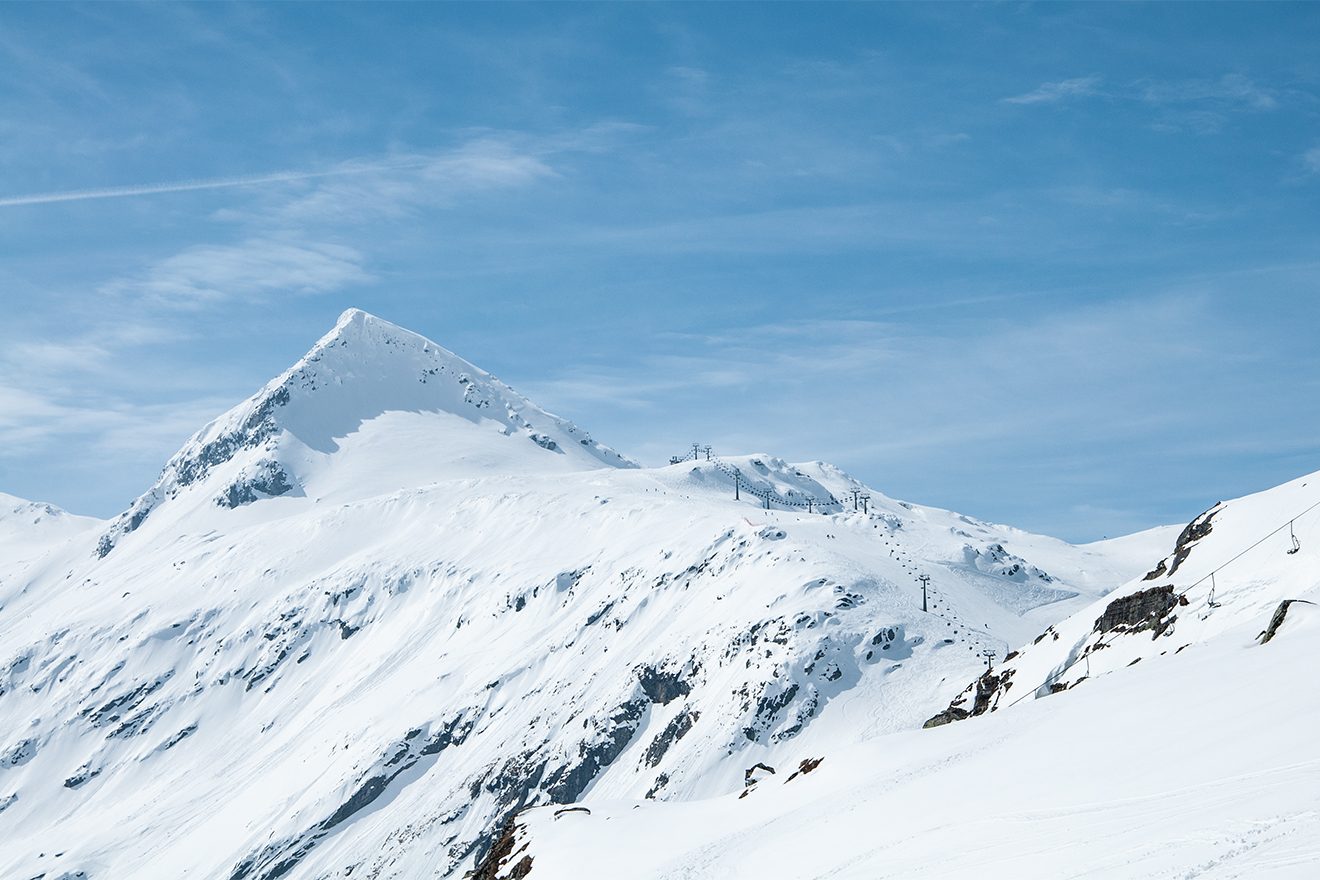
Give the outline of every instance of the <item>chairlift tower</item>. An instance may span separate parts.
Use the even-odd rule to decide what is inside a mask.
[[[929,575],[925,574],[921,574],[918,579],[922,583],[923,597],[923,604],[922,608],[923,612],[928,612],[928,587],[931,579]]]

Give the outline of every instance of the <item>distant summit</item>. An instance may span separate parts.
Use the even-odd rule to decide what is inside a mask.
[[[362,497],[449,478],[513,473],[637,466],[635,462],[596,441],[573,423],[545,411],[488,373],[420,335],[355,308],[344,311],[333,328],[296,363],[257,393],[201,429],[168,461],[157,483],[114,520],[98,544],[98,554],[105,557],[122,537],[138,529],[164,503],[183,495],[200,496],[202,506],[234,509],[268,498],[325,495]]]
[[[49,503],[29,501],[0,491],[0,557],[12,563],[37,557],[47,549],[98,526],[102,522],[94,518],[75,515]]]

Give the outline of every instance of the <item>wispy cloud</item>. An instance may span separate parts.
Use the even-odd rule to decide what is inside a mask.
[[[351,284],[369,282],[371,277],[363,267],[364,257],[359,251],[341,244],[309,243],[254,238],[232,245],[195,246],[155,263],[139,276],[113,281],[102,288],[103,293],[138,296],[170,304],[194,305],[222,299],[280,294],[318,294],[340,289]]]
[[[1306,151],[1302,156],[1302,163],[1309,174],[1320,174],[1320,146],[1316,146]]]
[[[524,148],[494,136],[481,136],[446,151],[403,155],[380,161],[344,163],[333,170],[208,182],[217,187],[316,179],[311,187],[280,188],[215,212],[214,218],[235,222],[248,236],[234,243],[195,245],[150,264],[137,273],[109,281],[99,288],[103,294],[135,297],[171,306],[194,306],[231,299],[328,293],[372,281],[364,254],[356,248],[323,240],[341,238],[344,230],[372,219],[397,218],[419,209],[451,206],[480,193],[523,186],[556,174],[535,144]],[[88,196],[69,192],[68,199]],[[173,188],[204,188],[201,184]]]
[[[1028,105],[1032,104],[1057,103],[1072,98],[1097,94],[1102,77],[1093,75],[1054,82],[1046,82],[1029,92],[1019,95],[1002,99],[1006,103]]]
[[[1100,95],[1125,102],[1138,102],[1163,111],[1165,115],[1157,127],[1172,130],[1191,129],[1204,133],[1213,133],[1223,128],[1228,111],[1268,111],[1278,108],[1276,93],[1242,74],[1230,73],[1217,78],[1170,80],[1145,79],[1108,85],[1101,91],[1102,78],[1096,75],[1044,83],[1027,93],[1002,99],[1004,103],[1023,105],[1054,104],[1072,99]]]
[[[412,156],[374,169],[374,174],[322,181],[309,192],[296,195],[266,209],[267,219],[286,224],[345,221],[361,222],[366,217],[397,217],[419,207],[452,205],[456,199],[482,192],[520,187],[556,175],[543,153],[535,148],[523,148],[499,137],[479,137],[448,151]]]
[[[0,459],[21,457],[59,438],[80,437],[89,452],[126,454],[158,461],[216,414],[233,405],[233,400],[216,397],[206,397],[184,402],[141,403],[122,400],[77,400],[52,392],[41,392],[0,384]]]
[[[1273,110],[1279,105],[1273,91],[1258,85],[1246,76],[1239,74],[1228,74],[1216,79],[1203,79],[1168,81],[1146,81],[1136,85],[1138,96],[1147,103],[1164,105],[1203,102],[1214,102],[1258,111]]]

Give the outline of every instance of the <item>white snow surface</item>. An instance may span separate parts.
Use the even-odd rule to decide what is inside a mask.
[[[856,746],[805,746],[739,797],[735,794],[674,804],[621,799],[586,802],[589,812],[547,807],[523,812],[500,877],[528,858],[535,880],[624,876],[635,878],[866,878],[1313,878],[1320,875],[1320,718],[1313,679],[1320,661],[1320,544],[1320,472],[1271,490],[1213,506],[1209,534],[1189,534],[1191,551],[1173,573],[1171,556],[1156,577],[1138,579],[1047,630],[1043,638],[991,673],[1012,683],[992,691],[990,712],[933,729],[896,732]],[[1172,586],[1173,606],[1151,626],[1099,624],[1110,604],[1143,590]],[[1268,644],[1260,639],[1282,601],[1292,599],[1286,617]],[[789,777],[808,757],[824,759],[808,774]]]
[[[156,485],[108,524],[5,498],[0,519],[0,878],[427,878],[461,876],[515,810],[544,803],[725,803],[757,761],[781,767],[809,755],[830,755],[821,779],[850,765],[842,750],[873,739],[876,754],[895,749],[888,734],[918,727],[983,668],[982,650],[999,656],[1150,567],[1147,536],[1083,547],[887,497],[824,462],[790,464],[765,453],[642,469],[430,341],[354,309],[292,369],[197,434],[170,460]],[[766,508],[748,489],[780,499],[820,499],[825,513]],[[854,488],[870,492],[869,511],[839,502]],[[920,573],[931,575],[930,614],[921,611]],[[971,737],[979,719],[936,738]],[[737,502],[730,469],[744,476]]]
[[[4,561],[5,571],[12,576],[20,566],[29,564],[46,553],[89,531],[104,526],[97,518],[73,515],[50,503],[29,501],[0,492],[0,560]]]

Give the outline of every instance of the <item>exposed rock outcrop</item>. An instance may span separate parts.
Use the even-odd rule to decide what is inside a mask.
[[[1276,609],[1266,629],[1258,635],[1261,645],[1266,644],[1274,638],[1285,619],[1292,604],[1299,603],[1311,605],[1316,604],[1307,600],[1289,599],[1282,601]]]
[[[1180,534],[1175,543],[1174,553],[1169,557],[1160,561],[1156,567],[1145,575],[1144,580],[1154,580],[1164,576],[1172,576],[1189,556],[1195,544],[1210,534],[1212,530],[1211,519],[1223,508],[1223,502],[1219,502],[1192,520]]]
[[[1187,604],[1186,598],[1175,594],[1173,585],[1169,584],[1140,591],[1112,600],[1094,624],[1095,633],[1122,632],[1135,633],[1154,629],[1154,637],[1161,635],[1175,622],[1177,616],[1171,613],[1178,606]]]

